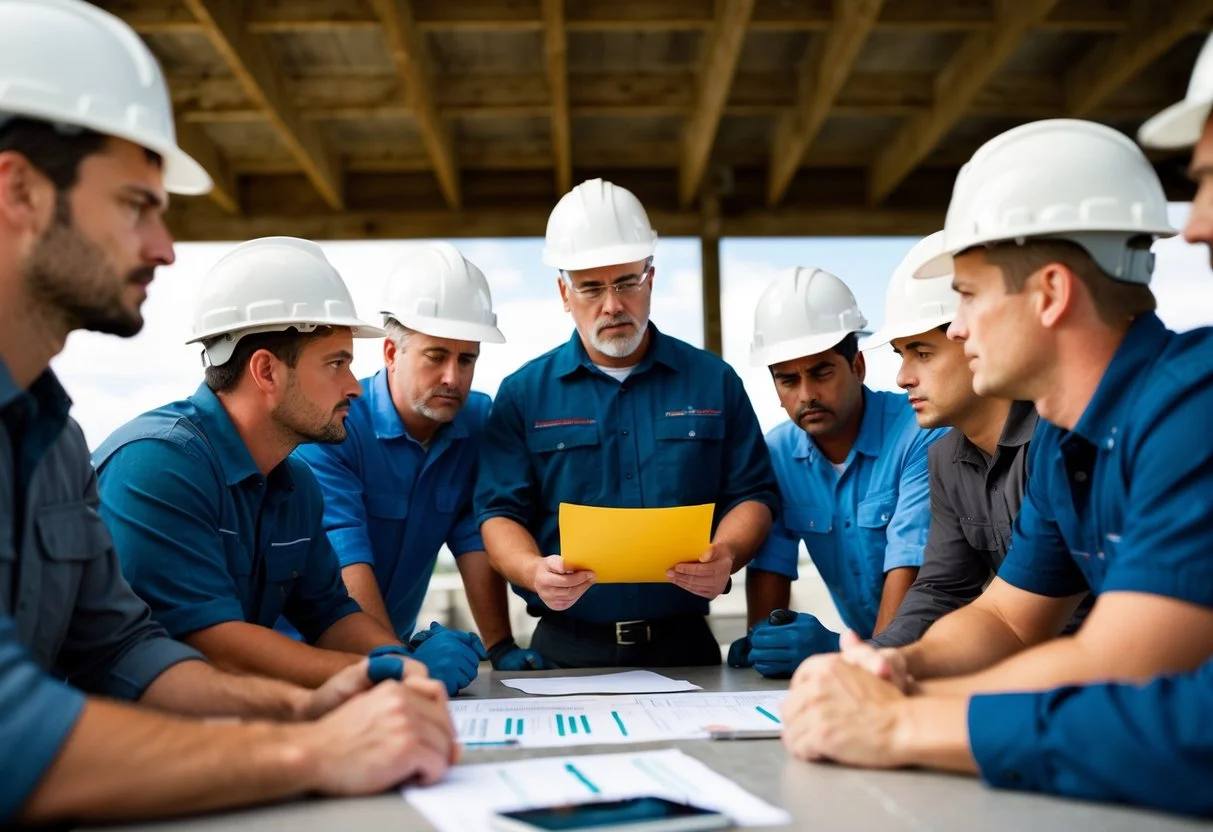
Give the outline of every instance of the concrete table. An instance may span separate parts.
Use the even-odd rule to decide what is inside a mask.
[[[700,740],[627,746],[602,745],[568,749],[478,749],[465,752],[463,761],[473,763],[558,754],[613,752],[676,746],[764,799],[791,812],[794,821],[785,829],[879,832],[939,830],[980,830],[984,832],[1068,832],[1073,829],[1124,832],[1210,829],[1208,824],[1158,813],[987,789],[974,779],[918,772],[871,772],[828,765],[803,763],[789,757],[777,740],[730,742]],[[142,832],[267,832],[272,829],[305,832],[428,830],[432,828],[402,797],[394,793],[365,799],[298,801],[284,805],[125,828]],[[672,677],[689,679],[709,691],[780,689],[785,683],[766,680],[752,672],[725,668],[668,669],[660,671]],[[486,670],[460,697],[515,697],[524,695],[497,682],[520,674],[496,674]],[[578,671],[550,671],[535,675],[572,675]]]

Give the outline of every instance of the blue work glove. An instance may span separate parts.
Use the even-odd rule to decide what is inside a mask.
[[[414,658],[426,665],[431,678],[443,681],[449,696],[453,696],[476,678],[479,662],[489,658],[479,637],[474,633],[448,629],[433,621],[429,629],[414,634],[409,643]]]
[[[755,626],[750,636],[751,647],[750,658],[756,670],[766,678],[790,678],[801,662],[815,653],[838,652],[840,636],[824,627],[816,617],[807,613],[794,613],[784,610],[775,610],[768,621]]]
[[[738,668],[745,668],[752,667],[751,652],[752,647],[749,633],[743,636],[731,643],[726,660],[729,667]]]
[[[488,655],[494,670],[507,671],[543,670],[549,667],[542,656],[536,651],[519,647],[511,636],[488,648]]]

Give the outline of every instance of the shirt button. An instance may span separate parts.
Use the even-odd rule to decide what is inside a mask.
[[[633,479],[633,473],[629,472],[625,474],[625,478],[629,480]]]
[[[688,432],[688,437],[694,438],[696,435],[696,431],[692,430]]]
[[[562,442],[557,444],[557,446],[556,446],[558,450],[563,450],[565,447],[565,443]]]
[[[1074,474],[1074,480],[1081,483],[1087,481],[1088,476],[1084,471],[1079,471]]]
[[[882,514],[881,517],[882,522],[887,522],[889,519],[889,515],[887,514]]]
[[[629,431],[627,429],[623,429],[621,432],[623,436],[627,436],[629,435]]]
[[[296,580],[299,576],[299,574],[297,570],[293,570],[292,573],[292,578]]]

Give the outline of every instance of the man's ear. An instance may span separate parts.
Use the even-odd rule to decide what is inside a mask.
[[[852,366],[854,372],[861,384],[864,383],[866,376],[866,360],[863,350],[857,352],[854,360]]]
[[[260,392],[266,395],[274,395],[281,392],[285,384],[285,375],[286,365],[268,350],[262,349],[256,351],[250,356],[247,368],[248,374]]]
[[[40,233],[53,216],[57,194],[53,184],[49,179],[34,167],[24,155],[15,151],[0,152],[0,223],[12,228]]]
[[[396,344],[390,337],[384,338],[383,348],[383,352],[385,364],[390,371],[393,367],[399,352]]]
[[[1052,328],[1073,311],[1077,296],[1079,278],[1068,266],[1058,263],[1051,263],[1043,267],[1028,278],[1028,284],[1024,290],[1034,288],[1035,311],[1042,326]]]

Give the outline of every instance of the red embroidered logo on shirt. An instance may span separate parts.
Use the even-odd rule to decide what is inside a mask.
[[[676,411],[666,411],[664,416],[669,417],[700,416],[715,416],[717,417],[722,415],[722,411],[715,409],[687,409]]]
[[[561,419],[538,421],[533,423],[533,429],[540,429],[560,426],[575,425],[597,425],[597,419],[579,418],[566,418]]]

